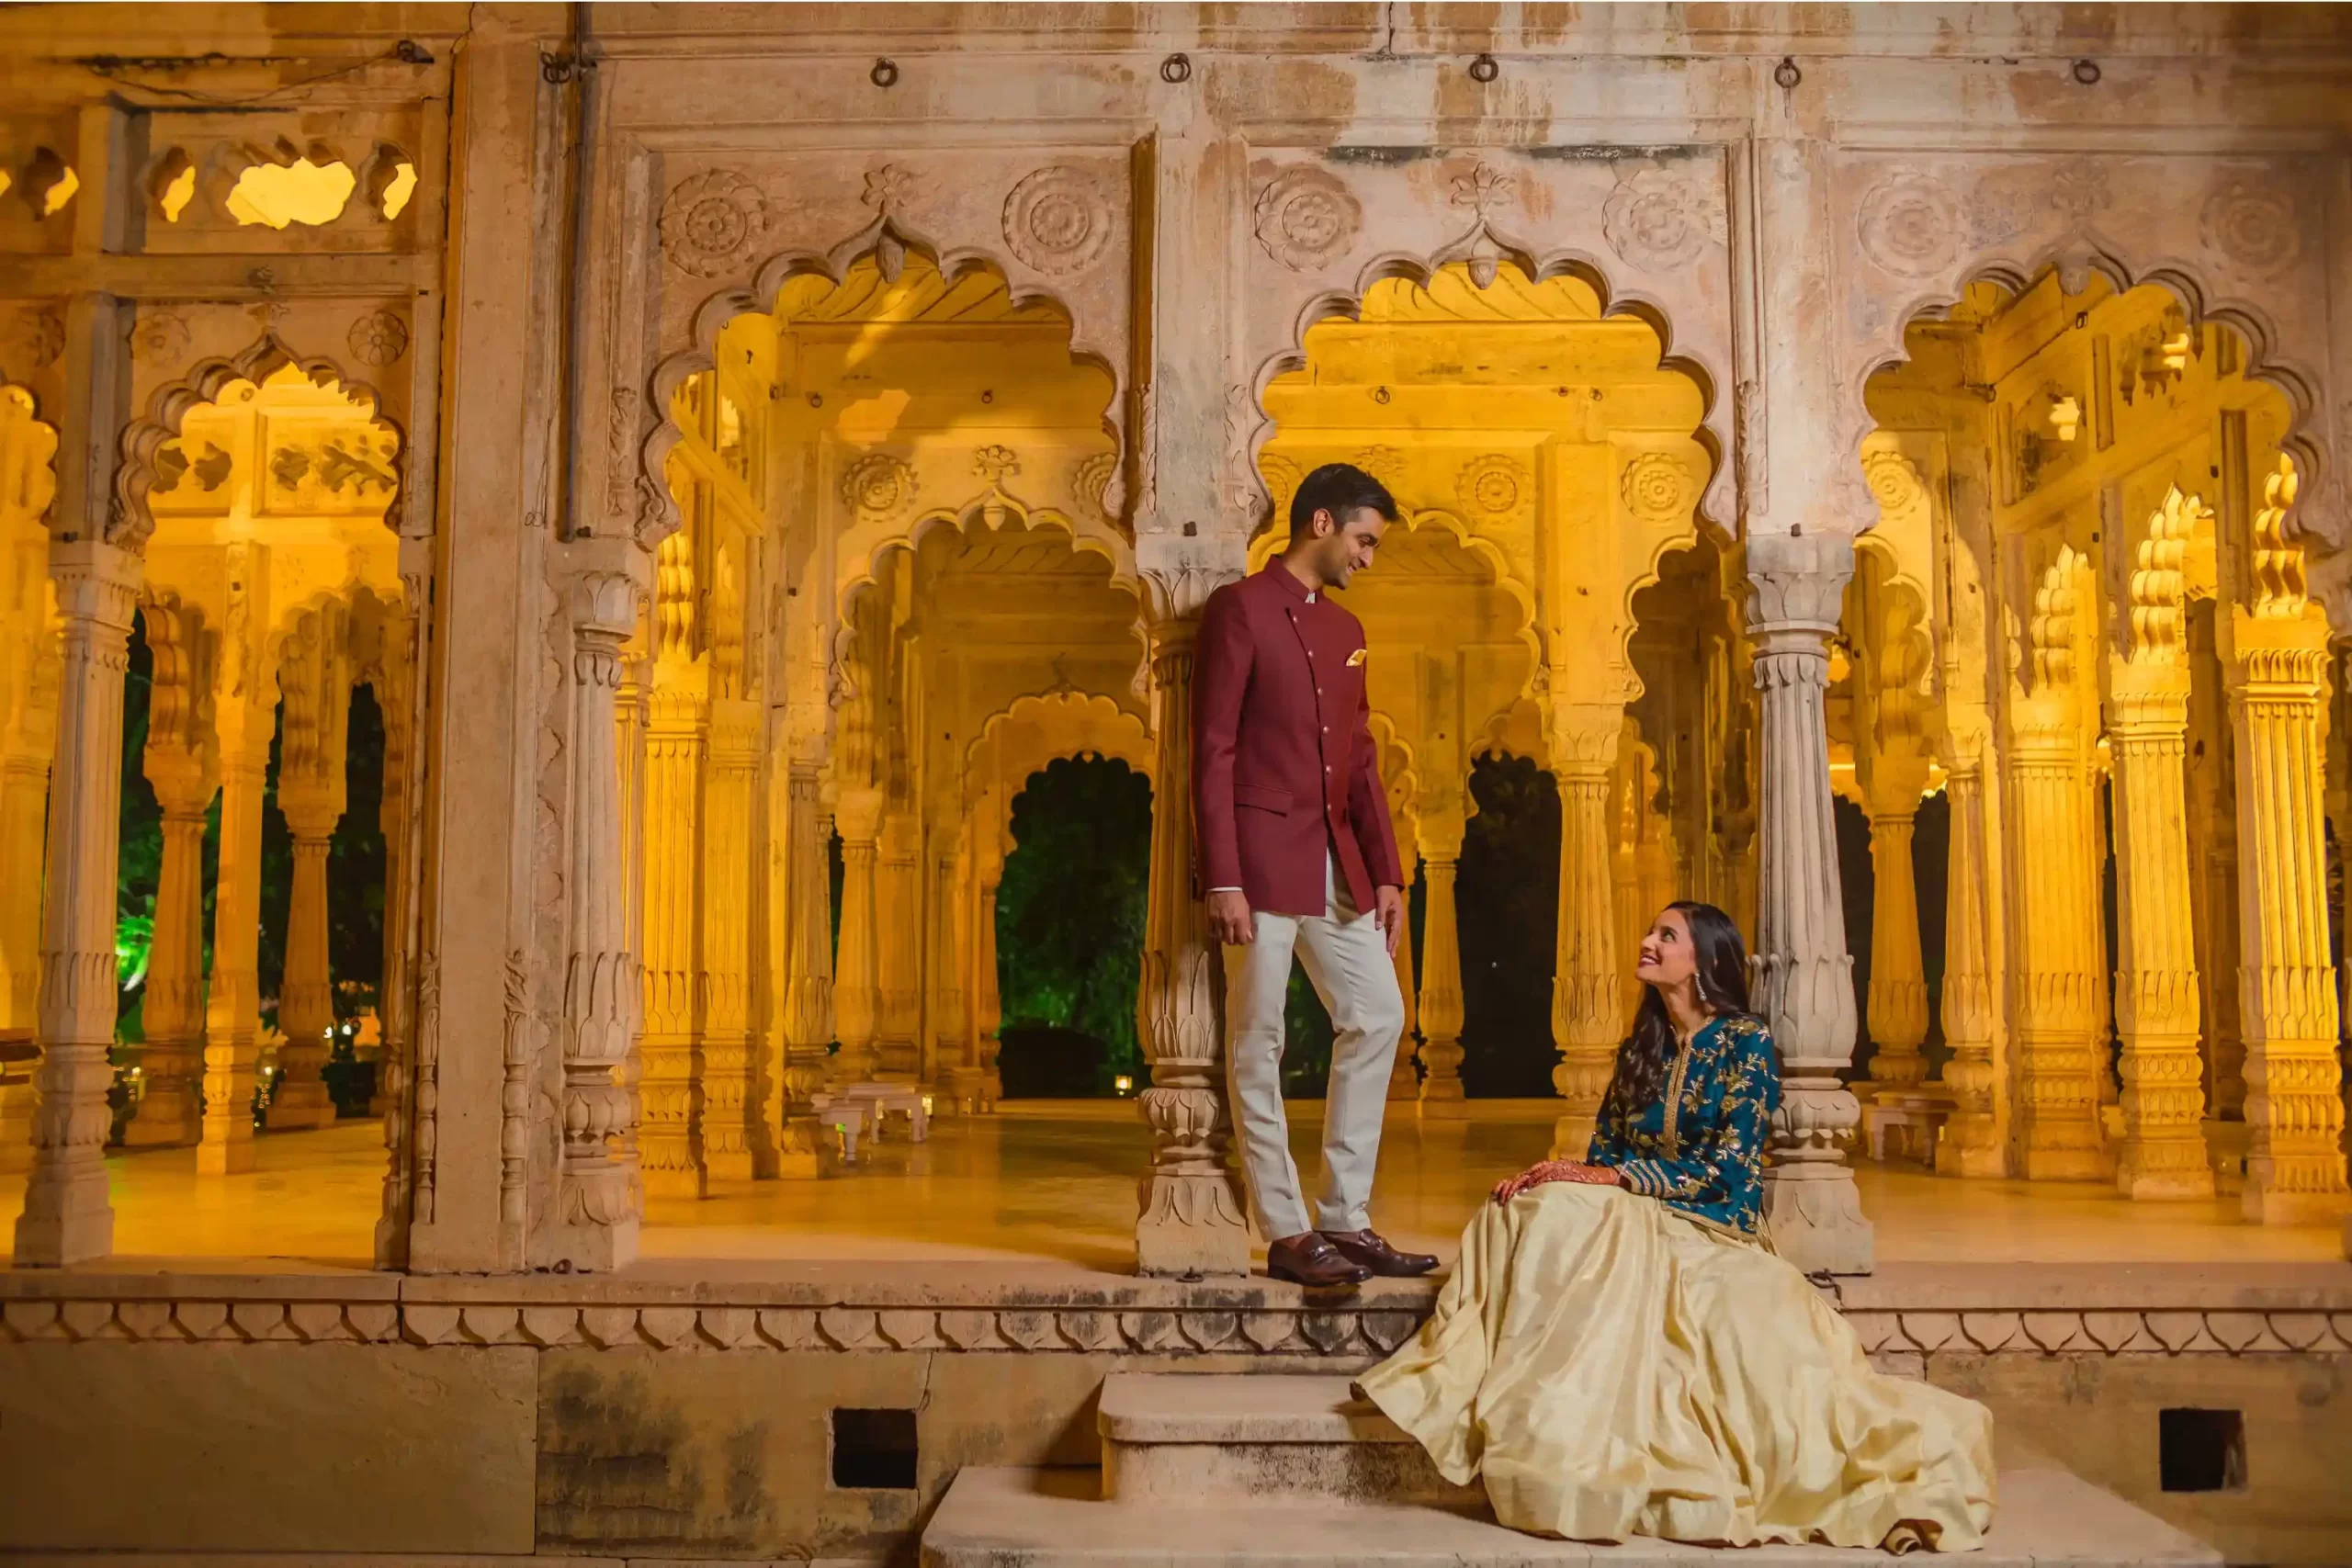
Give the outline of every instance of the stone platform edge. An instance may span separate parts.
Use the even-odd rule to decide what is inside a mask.
[[[937,1352],[1262,1357],[1340,1370],[1386,1355],[1414,1332],[1434,1302],[1434,1281],[1377,1281],[1351,1300],[1309,1299],[1297,1288],[1260,1279],[1198,1282],[1069,1271],[841,1264],[793,1266],[759,1278],[695,1279],[692,1265],[666,1262],[657,1274],[408,1276],[382,1273],[184,1273],[122,1269],[0,1270],[0,1343],[100,1340],[785,1352]],[[2352,1353],[2352,1266],[2314,1265],[2227,1272],[2188,1265],[2109,1269],[2059,1266],[1926,1267],[1833,1282],[1824,1292],[1883,1362],[1943,1355],[2244,1356]]]

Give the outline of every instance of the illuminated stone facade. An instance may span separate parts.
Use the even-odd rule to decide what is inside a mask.
[[[254,961],[263,782],[274,738],[298,871],[270,1133],[320,1120],[326,877],[350,692],[370,685],[387,723],[384,1265],[424,1272],[617,1267],[634,1256],[644,1198],[816,1175],[828,1158],[813,1096],[862,1081],[924,1086],[941,1114],[986,1114],[999,1097],[994,906],[1014,795],[1053,758],[1115,757],[1153,782],[1136,1262],[1145,1272],[1238,1274],[1249,1265],[1185,802],[1193,626],[1207,593],[1277,549],[1303,473],[1343,458],[1388,480],[1406,517],[1350,600],[1371,629],[1374,730],[1400,832],[1429,879],[1418,958],[1420,1114],[1458,1112],[1463,1010],[1455,873],[1477,758],[1529,758],[1558,784],[1557,1146],[1581,1147],[1631,1004],[1630,948],[1665,898],[1711,898],[1744,923],[1787,1075],[1770,1211],[1782,1250],[1813,1267],[1867,1271],[1873,1252],[1849,1163],[1872,1115],[1900,1111],[1947,1175],[2094,1180],[2151,1201],[2233,1190],[2263,1223],[2332,1222],[2346,1205],[2326,831],[2348,814],[2338,694],[2352,354],[2337,122],[2346,35],[2324,14],[2122,13],[2093,41],[2052,10],[1890,11],[1849,31],[1768,10],[1736,35],[1650,11],[1489,25],[1372,7],[800,13],[600,7],[415,8],[413,33],[292,34],[283,13],[222,6],[146,17],[69,7],[8,18],[0,217],[0,1026],[40,1048],[21,1083],[0,1070],[0,1133],[30,1172],[19,1263],[102,1257],[122,674],[135,613],[156,673],[143,765],[167,820],[133,1145],[189,1145],[203,1172],[246,1169],[261,1038]],[[1871,978],[1856,998],[1835,850],[1835,794],[1870,818]],[[1951,826],[1934,996],[1913,863],[1923,799],[1942,795]],[[206,970],[199,824],[218,798],[220,863]],[[841,840],[839,945],[824,856]]]

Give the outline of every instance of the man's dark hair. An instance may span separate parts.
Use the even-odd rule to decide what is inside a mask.
[[[1295,540],[1307,537],[1313,514],[1318,510],[1329,511],[1337,525],[1343,525],[1353,512],[1366,508],[1374,510],[1387,523],[1396,522],[1399,509],[1387,489],[1370,474],[1351,464],[1335,463],[1320,466],[1308,474],[1301,483],[1290,505],[1290,534]]]

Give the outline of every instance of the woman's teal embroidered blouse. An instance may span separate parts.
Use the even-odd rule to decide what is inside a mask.
[[[1762,1159],[1771,1115],[1780,1103],[1781,1090],[1771,1039],[1763,1022],[1750,1016],[1736,1015],[1713,1018],[1677,1050],[1664,1095],[1628,1119],[1605,1100],[1587,1163],[1616,1168],[1624,1188],[1709,1222],[1753,1235],[1760,1230]]]

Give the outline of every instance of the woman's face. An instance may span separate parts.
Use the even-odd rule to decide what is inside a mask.
[[[1685,985],[1695,973],[1696,958],[1687,919],[1679,910],[1669,908],[1663,910],[1639,945],[1636,976],[1642,983],[1669,991]]]

